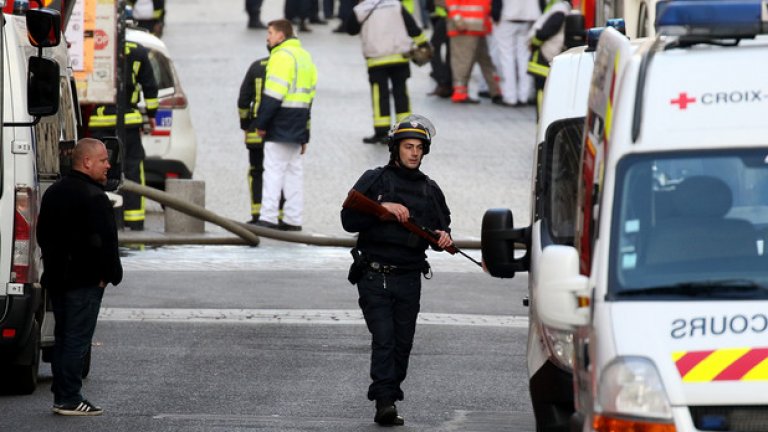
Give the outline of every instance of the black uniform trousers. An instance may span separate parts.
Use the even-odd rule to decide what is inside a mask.
[[[368,69],[369,81],[371,89],[374,123],[374,129],[377,136],[385,136],[393,123],[397,122],[401,116],[410,115],[410,103],[407,88],[407,80],[410,76],[410,67],[408,63],[400,63],[389,65],[372,67]],[[395,119],[391,119],[390,96],[394,99],[394,106],[396,114]]]
[[[261,22],[261,9],[263,0],[245,0],[245,8],[248,15],[249,19],[248,25],[252,27],[259,25]]]
[[[421,284],[421,271],[413,270],[401,274],[383,273],[368,271],[358,283],[359,304],[372,337],[372,348],[370,374],[372,380],[367,396],[369,400],[392,402],[403,399],[404,395],[400,385],[406,378],[410,354],[413,344],[417,318],[420,308]]]
[[[286,0],[285,2],[284,11],[285,19],[292,21],[296,19],[302,20],[310,18],[312,6],[312,0]]]
[[[124,157],[122,162],[122,166],[125,178],[143,185],[145,184],[143,162],[145,158],[145,152],[141,140],[141,129],[138,127],[132,127],[126,126],[125,130]],[[123,217],[126,226],[134,228],[142,228],[145,220],[143,197],[135,193],[121,192],[123,199]],[[101,140],[106,137],[116,137],[116,129],[91,129],[91,137]]]
[[[433,47],[434,54],[430,60],[432,71],[429,75],[436,81],[437,85],[449,88],[453,86],[452,74],[450,64],[450,46],[447,34],[447,26],[445,17],[432,18],[433,29],[433,33],[430,41]]]

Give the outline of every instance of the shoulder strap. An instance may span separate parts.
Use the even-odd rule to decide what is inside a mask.
[[[386,170],[388,166],[382,166],[374,169],[375,175],[371,177],[370,181],[366,184],[358,191],[363,194],[364,194],[369,190],[371,186],[379,180]]]
[[[360,25],[361,29],[363,25],[368,19],[376,9],[383,0],[378,0],[377,2],[372,8],[362,21],[361,21],[359,25]]]

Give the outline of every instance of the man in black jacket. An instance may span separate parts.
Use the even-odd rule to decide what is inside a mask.
[[[358,285],[359,303],[372,337],[372,351],[370,373],[372,381],[367,394],[369,400],[376,401],[375,422],[382,425],[403,425],[404,421],[397,411],[395,401],[405,398],[400,384],[405,380],[420,305],[421,287],[421,275],[431,274],[425,252],[429,245],[427,241],[403,227],[402,222],[411,221],[421,227],[425,227],[435,230],[437,247],[445,248],[453,244],[449,234],[450,213],[441,190],[436,183],[419,170],[423,156],[429,153],[434,127],[425,118],[413,115],[398,123],[389,133],[390,162],[386,166],[366,171],[352,188],[379,203],[396,219],[384,221],[372,215],[348,208],[341,211],[342,225],[346,231],[360,233],[353,255],[360,254],[354,266],[359,268],[357,278],[350,271],[350,281]]]
[[[118,252],[117,230],[112,206],[103,189],[110,165],[105,145],[97,139],[83,138],[76,144],[72,157],[72,171],[46,191],[43,197],[37,226],[37,241],[41,248],[44,267],[41,284],[48,292],[52,301],[55,320],[55,343],[52,360],[54,404],[53,411],[60,415],[83,416],[101,415],[102,409],[86,400],[81,394],[84,360],[93,336],[104,290],[107,284],[117,285],[121,281],[123,272]]]

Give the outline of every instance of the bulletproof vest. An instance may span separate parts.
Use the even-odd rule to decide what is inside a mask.
[[[432,228],[438,226],[439,222],[434,208],[434,199],[431,194],[428,178],[418,170],[408,170],[397,167],[387,167],[378,180],[372,185],[368,195],[378,202],[393,202],[402,204],[409,209],[410,215],[416,224]],[[412,233],[396,222],[381,222],[376,228],[361,233],[359,245],[369,246],[365,249],[375,249],[377,244],[383,245],[381,252],[389,248],[383,244],[394,246],[400,248],[404,247],[422,253],[428,246],[427,241]]]

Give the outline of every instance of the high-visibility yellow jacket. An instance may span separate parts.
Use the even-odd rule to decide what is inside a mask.
[[[158,105],[158,88],[146,48],[136,42],[125,42],[126,68],[125,75],[126,97],[123,106],[125,127],[132,128],[139,128],[142,124],[142,115],[137,106],[140,99],[140,93],[143,93],[147,117],[154,118]],[[115,128],[117,107],[114,103],[107,105],[100,105],[95,108],[89,120],[88,127],[94,129]]]
[[[257,145],[263,143],[263,138],[258,134],[253,126],[253,121],[257,114],[259,106],[261,102],[267,65],[269,58],[265,57],[252,62],[242,82],[237,103],[241,130],[246,131],[245,142],[246,146]]]
[[[264,140],[286,143],[306,144],[309,140],[310,130],[310,110],[316,91],[317,71],[310,54],[302,48],[300,41],[295,38],[289,38],[273,48],[267,64],[263,95],[253,124],[256,129],[267,131]]]

